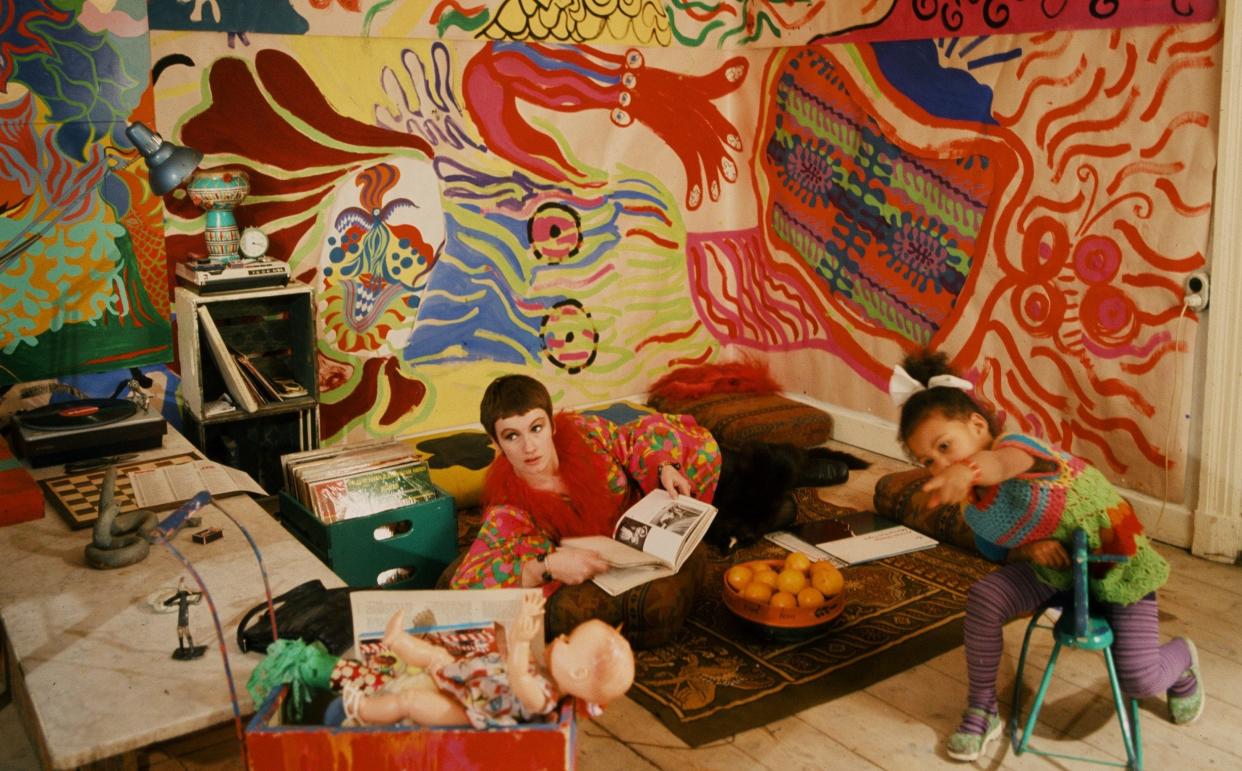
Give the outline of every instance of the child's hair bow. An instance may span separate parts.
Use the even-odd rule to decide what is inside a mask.
[[[951,387],[966,391],[973,391],[973,384],[965,379],[951,375],[938,375],[931,377],[925,386],[906,372],[899,364],[894,367],[889,383],[889,395],[895,405],[900,407],[917,392],[936,387]]]

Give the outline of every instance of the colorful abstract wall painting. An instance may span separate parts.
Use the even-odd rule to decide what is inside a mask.
[[[331,442],[472,424],[482,388],[497,374],[521,370],[542,378],[565,406],[637,394],[669,367],[747,354],[765,358],[789,391],[888,421],[896,415],[883,390],[892,364],[919,346],[944,348],[1013,427],[1040,434],[1091,459],[1126,487],[1179,500],[1185,473],[1189,402],[1198,318],[1181,307],[1183,277],[1207,263],[1222,31],[1215,2],[980,3],[928,0],[857,3],[572,4],[528,17],[516,1],[466,7],[446,2],[152,0],[146,60],[158,75],[148,95],[158,131],[208,153],[204,165],[245,168],[253,184],[236,217],[269,233],[271,250],[317,291],[323,439]],[[202,213],[177,192],[163,200],[169,261],[202,251]],[[120,213],[121,228],[161,209],[148,193]],[[4,227],[24,227],[9,203]],[[167,318],[167,291],[150,300]],[[81,166],[101,143],[88,136]]]
[[[81,372],[104,371],[168,361],[172,355],[167,262],[161,238],[161,210],[145,181],[145,166],[122,132],[128,119],[151,118],[148,81],[149,48],[142,1],[122,0],[106,10],[88,4],[79,14],[49,2],[19,2],[0,11],[0,255],[0,382],[20,382]]]

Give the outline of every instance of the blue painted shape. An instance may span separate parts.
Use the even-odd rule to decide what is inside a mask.
[[[55,143],[64,154],[78,161],[86,161],[85,147],[110,135],[113,143],[124,147],[130,144],[123,134],[127,118],[138,105],[146,87],[150,58],[149,44],[145,36],[124,38],[106,31],[94,32],[79,24],[74,16],[62,22],[35,16],[28,32],[39,37],[49,50],[14,57],[12,81],[23,84],[50,109],[49,122],[56,125]],[[24,41],[11,39],[15,28],[0,24],[0,43],[16,43]]]
[[[964,120],[996,125],[992,112],[992,89],[980,83],[966,71],[944,67],[940,64],[935,43],[931,40],[910,40],[875,43],[871,44],[879,67],[886,80],[910,99],[932,115],[949,120]]]

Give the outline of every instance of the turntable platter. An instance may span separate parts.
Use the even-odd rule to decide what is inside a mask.
[[[137,407],[133,402],[121,399],[81,399],[72,401],[53,403],[21,414],[21,422],[29,428],[42,431],[58,431],[78,429],[89,426],[104,425],[120,421],[135,414]]]
[[[161,446],[167,423],[159,412],[139,409],[134,403],[123,399],[89,399],[52,403],[40,408],[13,414],[15,445],[13,449],[35,467],[101,456],[105,454],[156,448]]]

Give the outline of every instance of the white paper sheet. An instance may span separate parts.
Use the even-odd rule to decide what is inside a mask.
[[[246,492],[262,495],[268,494],[252,477],[240,470],[210,461],[196,461],[127,473],[136,503],[140,508],[156,508],[186,501],[205,489],[215,497]]]

